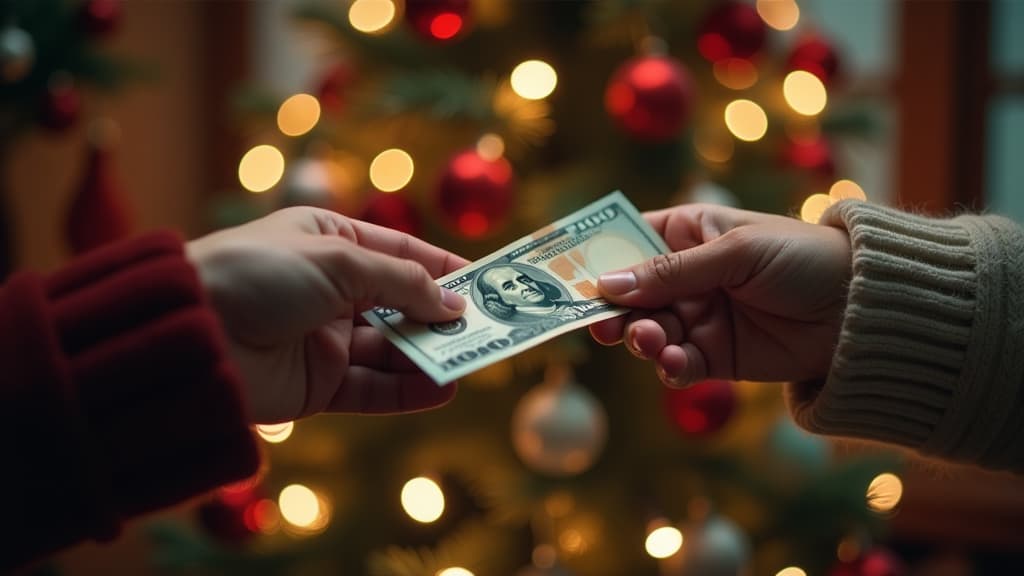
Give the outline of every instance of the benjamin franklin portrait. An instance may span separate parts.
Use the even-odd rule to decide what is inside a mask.
[[[517,264],[499,264],[486,269],[476,278],[476,286],[482,308],[495,319],[513,322],[535,322],[539,319],[546,318],[561,320],[572,320],[582,315],[572,307],[574,303],[563,292],[562,288],[544,271],[529,265]]]

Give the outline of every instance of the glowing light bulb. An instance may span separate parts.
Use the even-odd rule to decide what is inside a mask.
[[[321,111],[320,105],[316,98],[308,94],[300,93],[292,96],[285,100],[279,108],[277,116],[278,127],[283,134],[290,136],[299,136],[308,132],[316,125],[319,120]]]
[[[278,500],[278,505],[282,517],[289,523],[297,527],[304,528],[310,527],[316,524],[321,515],[320,498],[309,488],[300,484],[292,484],[281,490]]]
[[[727,106],[724,113],[726,125],[735,137],[744,141],[756,141],[763,137],[767,131],[767,115],[759,105],[752,101],[744,99],[740,99],[730,102]]]
[[[380,33],[393,22],[396,12],[395,3],[391,0],[357,0],[351,4],[348,13],[348,19],[353,28],[361,32],[369,34]]]
[[[495,161],[503,155],[505,147],[504,141],[498,134],[489,133],[482,136],[478,141],[476,147],[477,152],[482,159],[489,161]]]
[[[406,513],[413,519],[422,523],[430,523],[435,521],[443,514],[445,506],[444,494],[436,482],[426,477],[417,477],[406,482],[401,492],[401,504]]]
[[[650,532],[645,541],[645,548],[647,552],[651,557],[660,559],[667,558],[675,554],[681,549],[683,542],[683,534],[677,529],[670,526],[662,526]]]
[[[523,98],[531,100],[539,100],[547,97],[553,92],[557,84],[557,73],[551,65],[541,60],[529,60],[521,63],[513,69],[510,80],[514,92]]]
[[[800,14],[800,8],[794,0],[757,0],[756,7],[758,13],[767,25],[777,30],[783,31],[792,29],[799,22]]]
[[[284,173],[285,163],[283,154],[276,148],[270,145],[258,145],[249,150],[240,161],[238,171],[239,180],[242,186],[251,192],[257,193],[266,191],[276,185]]]
[[[867,503],[869,508],[875,512],[884,513],[892,512],[898,505],[902,497],[903,491],[903,487],[902,482],[899,477],[891,473],[884,473],[875,477],[871,482],[867,491]]]
[[[289,421],[284,423],[263,425],[256,425],[256,431],[258,435],[266,441],[272,443],[280,443],[288,439],[292,433],[294,428],[294,422]]]
[[[785,100],[793,110],[802,115],[811,116],[819,114],[825,107],[827,103],[827,92],[821,80],[815,75],[803,70],[797,70],[788,74],[784,80],[783,89]]]
[[[830,189],[829,196],[836,201],[844,199],[851,199],[866,200],[866,195],[863,189],[856,183],[847,179],[843,179],[834,183]]]
[[[806,198],[802,205],[800,214],[803,221],[814,224],[818,223],[825,210],[834,202],[827,194],[812,194]]]
[[[451,567],[438,571],[435,576],[474,576],[474,573],[469,570],[465,568],[459,567]]]
[[[414,172],[414,162],[410,155],[402,149],[393,148],[383,151],[374,158],[369,169],[369,177],[372,184],[380,190],[386,192],[394,192],[406,186],[410,181]]]
[[[806,572],[802,569],[794,566],[783,568],[783,569],[776,573],[776,576],[807,576]]]

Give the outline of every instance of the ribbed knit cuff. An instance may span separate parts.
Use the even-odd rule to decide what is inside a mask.
[[[216,486],[246,477],[257,470],[258,454],[241,400],[240,382],[226,355],[218,319],[205,303],[205,295],[194,270],[184,256],[181,238],[169,232],[151,234],[107,247],[79,259],[48,279],[47,288],[60,347],[66,356],[79,401],[99,499],[109,498],[109,509],[118,517],[128,517],[181,501]]]
[[[953,219],[928,219],[869,203],[846,201],[833,206],[822,218],[823,224],[847,228],[851,237],[853,273],[840,337],[827,382],[790,384],[786,396],[797,423],[814,432],[894,443],[947,459],[963,460],[994,467],[1021,467],[1022,450],[1008,440],[1018,436],[1024,415],[1021,406],[1022,364],[1020,360],[1024,338],[1021,321],[1024,237],[1018,227],[1002,217],[961,216]]]

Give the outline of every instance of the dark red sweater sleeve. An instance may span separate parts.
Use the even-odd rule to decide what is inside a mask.
[[[107,540],[114,537],[124,519],[175,503],[256,472],[259,455],[243,409],[238,376],[226,358],[220,325],[206,301],[194,269],[184,257],[181,237],[168,232],[146,235],[87,254],[49,276],[20,272],[0,288],[0,412],[4,420],[5,470],[0,473],[0,491],[14,511],[4,521],[9,528],[0,555],[0,572],[85,539]]]

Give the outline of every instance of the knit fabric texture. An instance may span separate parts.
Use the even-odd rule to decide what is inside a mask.
[[[842,328],[829,375],[825,381],[787,384],[787,402],[797,423],[816,433],[895,443],[946,460],[969,462],[991,468],[1024,471],[1024,442],[1017,441],[1024,432],[1024,230],[1004,217],[968,215],[945,219],[925,218],[882,206],[856,201],[843,201],[822,215],[821,224],[846,228],[850,235],[852,250],[852,276]]]

